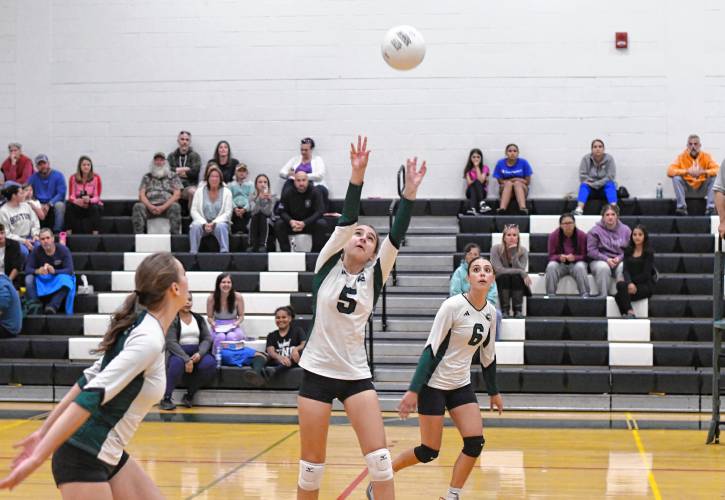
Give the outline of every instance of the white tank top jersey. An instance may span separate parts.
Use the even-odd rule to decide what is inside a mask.
[[[343,380],[358,380],[371,378],[365,346],[365,328],[378,296],[391,271],[398,253],[398,246],[407,228],[413,203],[403,198],[400,204],[394,225],[389,235],[381,244],[375,261],[367,266],[359,274],[350,274],[342,265],[342,249],[353,236],[357,226],[361,187],[351,184],[348,188],[343,215],[330,238],[321,251],[316,263],[313,284],[313,303],[314,311],[313,324],[299,365],[306,370],[325,377]]]
[[[477,310],[468,300],[464,294],[459,294],[445,300],[437,313],[411,385],[411,390],[419,393],[423,385],[442,390],[455,390],[471,383],[471,362],[476,350],[480,350],[481,364],[486,368],[495,361],[496,309],[491,303],[487,303],[481,310]]]

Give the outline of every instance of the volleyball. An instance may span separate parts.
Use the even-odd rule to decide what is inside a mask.
[[[381,47],[382,56],[386,63],[393,68],[399,70],[410,70],[418,66],[422,61],[425,55],[425,43],[423,37],[413,26],[402,25],[390,29],[385,35]]]

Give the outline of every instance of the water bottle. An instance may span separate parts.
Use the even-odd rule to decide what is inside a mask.
[[[656,199],[663,199],[663,188],[662,183],[658,182],[656,188]]]
[[[216,365],[217,369],[220,369],[222,365],[222,358],[221,351],[221,347],[219,347],[216,352],[215,358],[216,360]]]

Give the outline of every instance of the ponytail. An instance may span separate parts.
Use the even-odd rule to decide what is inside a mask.
[[[94,354],[101,354],[106,352],[111,349],[116,342],[118,336],[132,326],[138,317],[138,300],[139,294],[135,291],[127,296],[120,308],[116,310],[112,317],[111,323],[107,331],[97,349],[90,351]]]

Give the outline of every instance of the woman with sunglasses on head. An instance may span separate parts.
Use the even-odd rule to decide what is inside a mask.
[[[632,305],[632,301],[641,300],[652,296],[655,283],[654,253],[650,248],[648,237],[648,232],[643,225],[636,225],[631,233],[629,246],[624,250],[623,271],[622,280],[617,281],[616,285],[617,291],[615,297],[620,313],[625,318],[636,318]]]
[[[386,239],[381,242],[375,228],[358,223],[361,191],[368,161],[367,138],[358,137],[357,147],[351,144],[350,158],[352,169],[342,215],[332,235],[321,251],[316,262],[313,283],[314,322],[299,364],[304,370],[298,398],[301,451],[297,497],[301,499],[318,499],[326,458],[327,435],[333,400],[337,398],[342,402],[362,450],[376,497],[382,499],[394,499],[392,460],[388,450],[378,398],[373,384],[365,347],[365,329],[370,314],[395,262],[400,244],[406,233],[417,191],[426,173],[426,162],[418,169],[417,158],[407,159],[404,188],[395,220]]]
[[[52,454],[52,473],[63,498],[71,500],[122,499],[162,499],[162,493],[136,461],[124,451],[151,407],[161,399],[166,385],[164,348],[166,332],[179,311],[187,301],[188,282],[183,265],[169,253],[155,253],[145,258],[135,272],[135,289],[113,316],[109,328],[98,347],[101,358],[88,368],[49,415],[40,428],[18,444],[23,450],[13,461],[11,473],[0,482],[0,489],[12,489],[38,468]]]
[[[496,360],[495,356],[496,316],[495,306],[487,301],[487,295],[496,278],[493,267],[489,261],[478,256],[469,263],[467,279],[470,285],[468,292],[450,297],[442,305],[437,313],[429,336],[410,385],[399,405],[399,415],[404,419],[418,407],[421,441],[421,445],[404,452],[393,461],[394,472],[419,463],[427,463],[437,458],[441,445],[445,411],[447,409],[463,440],[463,447],[454,465],[451,480],[444,500],[457,500],[461,498],[461,491],[484,445],[483,431],[479,404],[471,383],[471,362],[476,351],[480,351],[480,359],[487,390],[490,397],[490,409],[497,408],[500,414],[503,409],[503,401],[496,385]],[[368,492],[368,498],[375,498]]]
[[[494,245],[491,249],[491,262],[496,275],[496,281],[499,291],[500,305],[504,318],[509,317],[509,307],[512,306],[514,318],[523,318],[523,296],[532,283],[527,271],[528,263],[528,250],[520,244],[519,225],[511,224],[504,226],[501,243]]]

